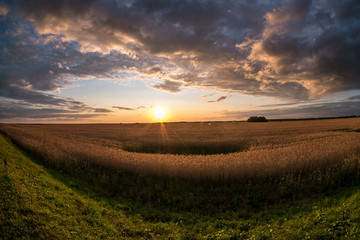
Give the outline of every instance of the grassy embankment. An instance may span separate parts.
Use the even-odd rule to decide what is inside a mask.
[[[119,195],[111,196],[112,193],[101,191],[82,181],[71,177],[61,172],[49,169],[43,166],[34,158],[16,148],[1,135],[0,140],[0,149],[1,157],[5,157],[8,163],[6,169],[1,164],[1,186],[0,239],[25,238],[54,239],[78,239],[119,238],[188,239],[264,239],[268,238],[281,239],[329,239],[334,238],[355,239],[360,233],[360,191],[358,184],[329,195],[322,200],[304,200],[274,206],[269,209],[254,211],[250,209],[230,209],[221,207],[213,209],[207,214],[197,210],[202,205],[194,202],[194,209],[180,210],[167,210],[149,199],[148,204],[143,205]],[[126,175],[134,180],[136,176]],[[149,181],[157,181],[149,177]],[[152,191],[157,190],[155,185]]]

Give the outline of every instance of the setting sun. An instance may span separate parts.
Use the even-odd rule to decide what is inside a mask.
[[[162,108],[156,108],[153,113],[154,119],[162,121],[163,120],[167,117],[167,115],[166,111]]]

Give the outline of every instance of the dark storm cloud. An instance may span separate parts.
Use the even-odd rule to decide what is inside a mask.
[[[0,120],[25,119],[31,119],[35,120],[39,119],[56,120],[75,120],[91,118],[104,115],[103,114],[91,113],[86,112],[82,113],[78,111],[74,111],[67,109],[45,108],[36,108],[32,106],[25,103],[0,102]]]
[[[265,28],[261,39],[254,40],[248,47],[250,54],[248,58],[249,62],[261,62],[265,64],[264,68],[260,70],[262,74],[267,67],[268,71],[265,76],[283,81],[296,82],[307,88],[310,97],[316,97],[322,94],[331,93],[346,90],[359,89],[360,85],[360,68],[357,67],[360,57],[360,12],[344,14],[342,9],[354,8],[358,9],[360,4],[356,1],[334,1],[323,3],[319,1],[313,1],[311,6],[304,4],[304,8],[298,8],[300,14],[295,14],[292,10],[285,7],[278,8],[266,15],[266,19]],[[304,0],[299,2],[303,4]]]
[[[272,24],[281,23],[281,22],[285,22],[292,19],[303,19],[307,13],[312,2],[312,0],[293,0],[295,1],[290,1],[288,5],[281,6],[273,9],[273,10],[269,12],[267,16],[266,16],[268,21]]]
[[[24,100],[29,103],[38,104],[56,105],[57,106],[64,105],[68,102],[66,100],[55,97],[57,96],[42,93],[17,86],[7,86],[3,84],[0,83],[1,87],[0,92],[0,96],[17,100]]]
[[[356,95],[356,96],[349,97],[348,100],[360,100],[360,95]]]
[[[345,116],[360,115],[360,101],[343,101],[341,102],[323,103],[306,105],[302,106],[282,108],[269,109],[246,111],[228,111],[224,112],[224,116],[233,118],[237,119],[246,118],[250,116],[265,116],[273,119],[280,118],[305,118],[328,117],[334,117]]]
[[[0,44],[1,89],[0,94],[4,97],[34,103],[43,102],[57,106],[62,100],[45,93],[67,87],[73,78],[120,79],[129,72],[165,82],[154,86],[150,83],[150,87],[175,93],[181,91],[180,86],[189,87],[194,86],[219,90],[228,90],[250,95],[265,96],[295,100],[317,99],[327,94],[348,90],[360,89],[360,69],[357,65],[360,61],[360,2],[355,0],[337,1],[306,0],[274,1],[209,1],[147,0],[110,1],[104,0],[82,0],[78,1],[62,0],[47,1],[37,0],[30,1],[19,0],[0,3],[1,40]]]

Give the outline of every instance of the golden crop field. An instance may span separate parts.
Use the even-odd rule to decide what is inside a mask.
[[[138,124],[60,125],[39,125],[1,124],[0,129],[5,133],[16,143],[23,148],[47,160],[53,166],[60,164],[65,166],[77,162],[93,163],[138,173],[144,175],[151,175],[197,179],[230,179],[274,177],[279,177],[294,173],[316,172],[320,169],[348,169],[359,165],[360,141],[360,118],[258,123],[236,122]]]

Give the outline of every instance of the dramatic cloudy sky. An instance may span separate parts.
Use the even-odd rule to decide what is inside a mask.
[[[0,0],[0,122],[150,122],[151,111],[161,105],[171,116],[170,121],[227,120],[240,120],[252,115],[264,115],[271,118],[293,118],[339,116],[353,114],[360,115],[360,2],[356,0],[351,1],[321,0],[274,1],[266,0],[202,1],[170,0],[20,0],[8,1]]]

